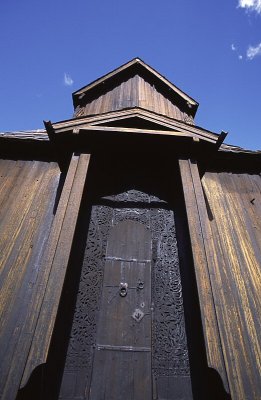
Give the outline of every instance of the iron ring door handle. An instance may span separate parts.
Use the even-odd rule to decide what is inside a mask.
[[[142,290],[144,287],[144,282],[143,281],[139,281],[137,285],[137,289],[138,289]]]

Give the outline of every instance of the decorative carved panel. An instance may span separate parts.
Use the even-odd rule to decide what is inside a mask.
[[[139,191],[133,190],[113,196],[104,197],[100,203],[108,204],[108,199],[111,205],[93,205],[91,214],[87,242],[82,269],[75,312],[65,366],[64,375],[72,373],[81,375],[85,381],[85,388],[89,388],[93,358],[93,349],[95,342],[99,308],[100,304],[107,239],[110,229],[121,221],[130,220],[142,223],[151,231],[152,239],[152,296],[153,312],[152,335],[152,372],[155,377],[163,377],[189,376],[190,372],[185,327],[182,292],[178,253],[175,228],[174,213],[168,206],[166,202]]]

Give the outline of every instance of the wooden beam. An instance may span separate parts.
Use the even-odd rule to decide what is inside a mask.
[[[66,179],[59,203],[49,239],[45,257],[46,261],[44,267],[46,271],[44,296],[40,299],[38,299],[39,307],[41,306],[37,323],[32,340],[29,354],[24,371],[21,387],[25,386],[32,372],[37,366],[46,362],[51,339],[58,309],[61,294],[66,272],[70,254],[81,201],[87,173],[90,159],[90,154],[82,154],[80,155],[73,155],[70,164]]]
[[[219,136],[215,145],[216,149],[218,150],[228,134],[228,132],[222,131],[221,132]]]
[[[158,135],[185,137],[192,137],[192,134],[178,131],[156,130],[151,130],[132,128],[124,128],[103,126],[99,126],[83,125],[78,128],[76,132],[75,130],[76,128],[72,129],[72,128],[64,128],[55,131],[56,135],[56,137],[59,137],[57,136],[66,132],[75,134],[75,133],[79,134],[82,133],[84,134],[90,132],[94,132],[101,133],[105,132],[112,133],[123,133],[149,135]]]
[[[54,129],[52,125],[51,121],[43,121],[44,125],[45,125],[46,131],[50,140],[52,140],[54,137]]]
[[[220,335],[213,296],[209,266],[213,253],[210,244],[212,240],[210,228],[208,225],[208,218],[206,206],[197,164],[197,163],[190,160],[179,160],[179,164],[185,201],[191,244],[196,278],[199,298],[200,307],[204,336],[208,366],[217,370],[221,377],[223,382],[224,388],[229,391],[227,375],[224,360]]]
[[[45,130],[32,130],[28,131],[24,131],[4,132],[0,132],[0,139],[2,138],[15,139],[28,140],[47,141],[49,140],[48,136]]]
[[[198,135],[201,139],[208,138],[215,143],[216,143],[218,136],[217,134],[196,126],[187,124],[184,122],[177,120],[171,118],[166,116],[160,115],[154,112],[135,107],[136,108],[127,109],[119,111],[112,111],[102,114],[91,116],[86,116],[75,119],[67,120],[53,123],[53,127],[56,132],[62,128],[66,128],[70,127],[71,129],[75,127],[79,128],[83,125],[96,125],[100,123],[107,123],[124,118],[139,117],[154,123],[160,124],[168,129],[186,132],[194,135]]]

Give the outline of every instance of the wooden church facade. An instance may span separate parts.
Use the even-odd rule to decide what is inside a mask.
[[[199,104],[138,58],[134,59],[73,94],[75,112],[72,119],[55,123],[45,122],[45,131],[0,133],[0,280],[1,284],[0,355],[0,398],[4,400],[52,399],[125,400],[260,399],[260,320],[261,204],[260,153],[224,144],[225,133],[217,134],[196,126],[193,121]]]

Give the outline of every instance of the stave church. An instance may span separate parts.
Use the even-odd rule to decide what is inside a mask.
[[[199,103],[140,59],[135,58],[73,93],[74,114],[72,118],[56,122],[44,121],[44,129],[0,133],[0,399],[8,400],[259,400],[261,396],[260,338],[261,284],[261,151],[252,151],[226,144],[226,132],[215,133],[194,123]]]

